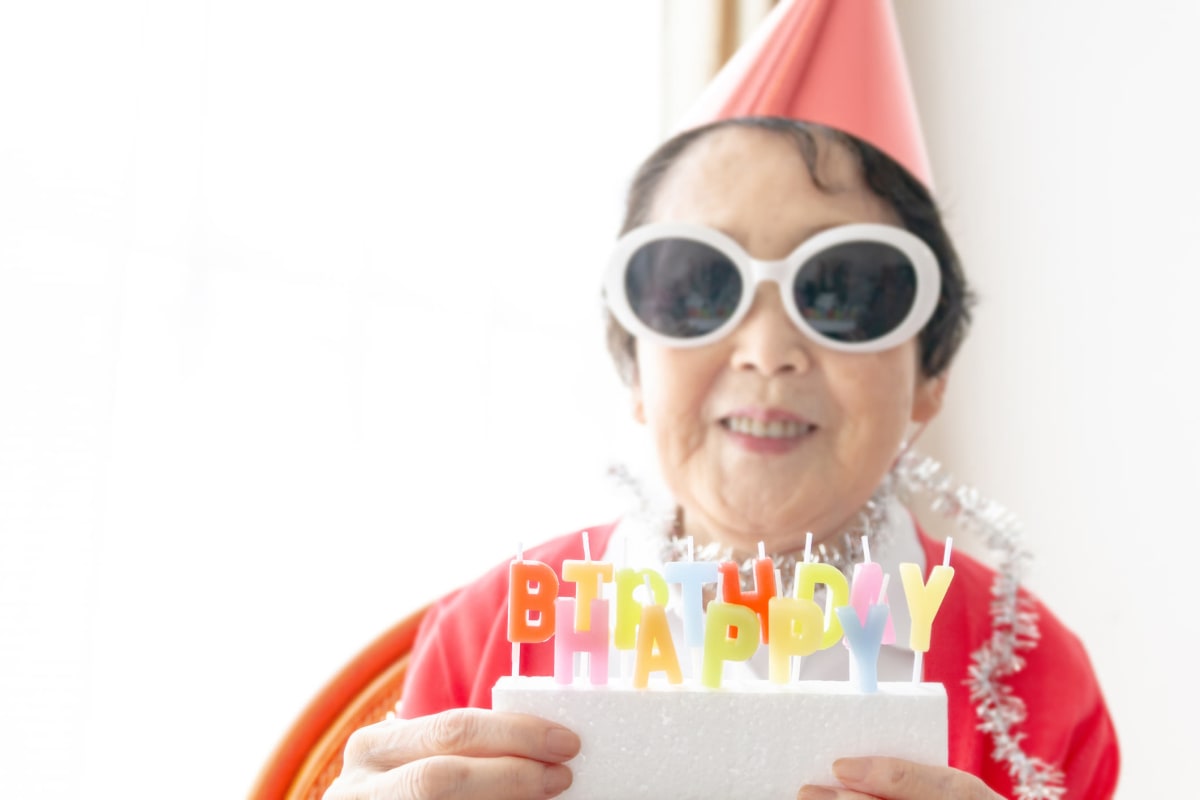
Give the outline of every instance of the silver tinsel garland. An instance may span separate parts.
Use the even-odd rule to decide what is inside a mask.
[[[1036,613],[1019,591],[1020,581],[1032,556],[1021,544],[1021,525],[1013,514],[972,487],[956,482],[936,460],[907,449],[862,513],[854,529],[839,536],[840,547],[828,548],[818,556],[844,570],[862,557],[861,535],[867,534],[869,541],[885,533],[879,524],[887,495],[893,491],[905,502],[916,495],[923,495],[934,511],[952,520],[961,531],[984,542],[996,557],[997,574],[992,589],[992,637],[973,653],[967,682],[979,721],[978,728],[992,737],[994,759],[1006,765],[1014,784],[1017,800],[1059,800],[1065,793],[1063,773],[1055,766],[1025,753],[1021,745],[1023,735],[1013,729],[1028,717],[1024,703],[1003,680],[1021,671],[1025,663],[1022,653],[1035,648],[1039,638]],[[650,530],[661,531],[666,539],[664,561],[683,556],[675,512],[655,511],[640,482],[621,465],[610,468],[610,476],[637,498],[639,508],[634,512]],[[694,557],[705,561],[730,557],[729,551],[713,544],[697,550]],[[785,569],[795,569],[795,556],[775,556]],[[752,559],[740,565],[744,580],[748,578]]]
[[[1003,680],[1024,668],[1022,652],[1034,649],[1039,638],[1036,614],[1019,592],[1020,580],[1032,556],[1021,545],[1021,524],[1007,509],[984,497],[976,489],[955,482],[935,459],[909,451],[902,456],[894,470],[901,495],[924,494],[933,510],[953,520],[960,530],[980,538],[997,557],[997,574],[992,589],[991,613],[993,620],[992,637],[973,654],[967,681],[980,723],[978,728],[993,737],[993,759],[1006,764],[1019,800],[1059,800],[1065,793],[1063,773],[1053,765],[1027,754],[1020,745],[1023,735],[1013,730],[1028,716],[1024,703]]]

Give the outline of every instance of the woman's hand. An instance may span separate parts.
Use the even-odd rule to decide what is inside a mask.
[[[946,767],[935,767],[894,758],[872,757],[839,759],[833,763],[834,775],[846,788],[840,788],[808,785],[799,790],[798,800],[935,800],[939,799],[968,800],[1004,800],[977,777],[965,772]]]
[[[571,772],[561,763],[577,755],[581,743],[574,733],[554,723],[529,715],[474,709],[460,709],[411,720],[395,719],[364,727],[351,735],[345,751],[343,771],[326,792],[323,800],[422,800],[458,798],[492,798],[506,800],[555,797],[571,784]]]

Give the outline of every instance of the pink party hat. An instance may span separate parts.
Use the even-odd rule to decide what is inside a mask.
[[[891,0],[782,0],[712,81],[684,118],[681,130],[725,118],[744,116],[780,116],[822,124],[857,136],[888,154],[931,189],[933,183]]]

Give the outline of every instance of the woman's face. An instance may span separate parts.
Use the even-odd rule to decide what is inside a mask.
[[[921,377],[915,340],[881,353],[847,354],[822,347],[806,338],[787,317],[776,284],[760,285],[749,314],[728,336],[706,347],[675,349],[639,340],[634,391],[635,414],[650,430],[666,482],[683,509],[685,530],[701,541],[716,540],[748,553],[762,540],[770,551],[802,548],[808,530],[818,542],[848,526],[891,466],[910,421],[926,422],[939,410],[944,380]],[[839,147],[819,139],[818,171],[826,188],[817,188],[794,142],[767,130],[721,128],[693,144],[665,177],[651,207],[649,222],[690,222],[716,228],[735,238],[751,256],[764,260],[782,259],[813,234],[833,226],[857,222],[900,224],[893,211],[863,184],[853,157]]]

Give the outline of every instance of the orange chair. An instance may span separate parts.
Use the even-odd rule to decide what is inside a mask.
[[[401,697],[411,650],[427,608],[422,608],[399,622],[360,652],[315,696],[295,721],[261,771],[249,796],[250,800],[319,800],[341,770],[346,741],[354,730],[384,718]]]

